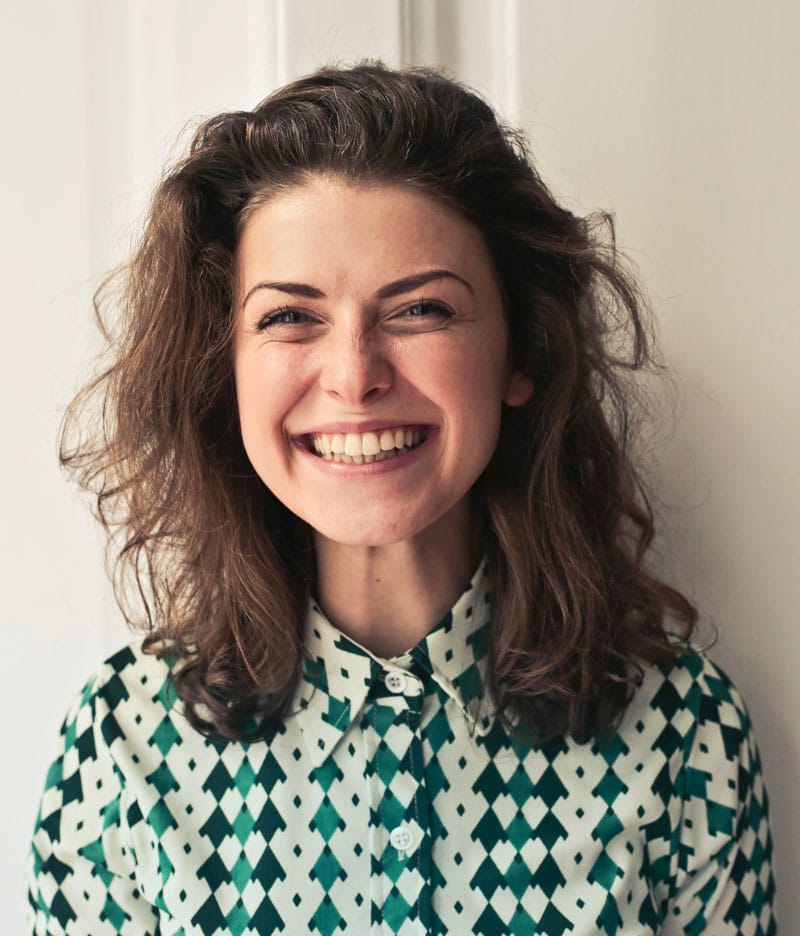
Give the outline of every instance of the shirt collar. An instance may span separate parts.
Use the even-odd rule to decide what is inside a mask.
[[[402,655],[387,660],[376,656],[340,631],[329,622],[315,601],[311,601],[307,612],[304,666],[290,714],[301,730],[315,766],[321,766],[365,705],[370,689],[390,672],[412,675],[409,683],[422,692],[420,677],[432,679],[458,706],[474,734],[483,735],[490,729],[495,706],[485,691],[487,663],[486,654],[491,598],[485,559],[465,591],[451,610],[418,644]]]

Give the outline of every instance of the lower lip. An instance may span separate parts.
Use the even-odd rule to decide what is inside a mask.
[[[424,455],[436,433],[435,429],[429,427],[425,439],[414,448],[391,458],[361,464],[337,462],[320,457],[304,446],[296,443],[296,447],[300,453],[319,469],[325,473],[339,476],[358,477],[372,477],[394,472],[413,465]]]

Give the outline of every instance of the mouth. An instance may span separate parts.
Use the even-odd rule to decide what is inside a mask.
[[[306,447],[316,456],[327,461],[345,464],[364,464],[401,457],[421,445],[426,439],[429,431],[426,427],[416,426],[399,426],[376,431],[370,431],[362,433],[314,433],[305,437]]]

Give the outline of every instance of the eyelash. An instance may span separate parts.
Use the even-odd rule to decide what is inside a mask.
[[[408,315],[413,308],[422,307],[430,314],[441,315],[448,317],[452,315],[448,308],[438,301],[432,300],[419,299],[403,308],[400,314]],[[413,318],[418,316],[409,316]]]
[[[448,318],[452,318],[452,312],[442,303],[435,300],[418,299],[401,308],[392,317],[412,319],[419,319],[437,316]],[[262,332],[274,326],[287,325],[289,326],[303,324],[310,318],[308,313],[285,304],[264,316],[255,327],[258,332]],[[410,315],[411,311],[418,308],[424,309],[425,315]],[[295,321],[285,321],[285,317],[290,315],[295,317]]]
[[[265,330],[271,326],[284,324],[291,325],[301,323],[297,321],[292,322],[280,321],[284,316],[291,315],[299,317],[307,317],[307,313],[287,305],[279,308],[265,315],[257,324],[256,329],[260,332]]]

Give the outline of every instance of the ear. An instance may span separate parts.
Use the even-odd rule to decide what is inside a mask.
[[[525,405],[529,401],[533,394],[534,390],[534,380],[519,371],[514,371],[508,379],[503,397],[503,401],[507,406],[518,407]]]

